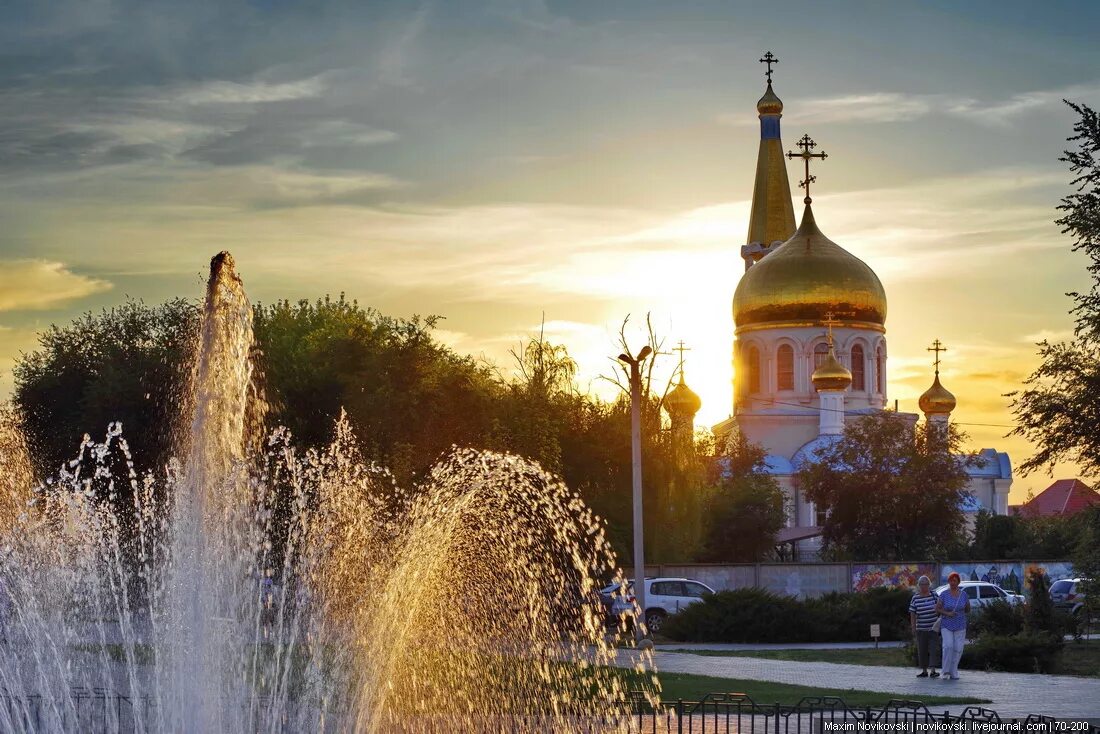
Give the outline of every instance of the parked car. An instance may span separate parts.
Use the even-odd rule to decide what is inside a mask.
[[[992,603],[999,600],[1014,605],[1024,604],[1026,598],[1022,595],[1007,591],[992,583],[977,581],[964,581],[959,584],[969,598],[972,610]],[[935,589],[936,595],[941,595],[949,589],[949,585],[945,584]]]
[[[1061,579],[1054,582],[1051,586],[1049,592],[1050,597],[1056,609],[1077,616],[1083,613],[1086,599],[1086,595],[1080,588],[1081,583],[1086,579],[1076,578],[1072,579]]]
[[[646,600],[645,621],[649,631],[658,631],[667,615],[674,614],[689,605],[700,601],[705,595],[714,593],[714,589],[703,583],[689,578],[659,577],[660,578],[645,578]],[[627,617],[634,618],[636,607],[636,598],[634,594],[634,580],[628,580],[625,594],[621,592],[619,584],[613,584],[601,589],[600,594],[609,618],[616,619]]]

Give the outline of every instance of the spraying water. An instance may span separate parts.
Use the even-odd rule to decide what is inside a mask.
[[[399,489],[384,470],[362,462],[349,422],[341,415],[331,446],[300,452],[285,429],[262,433],[263,402],[254,386],[251,309],[231,257],[224,252],[212,260],[190,390],[177,438],[179,458],[160,476],[137,477],[121,427],[113,424],[102,444],[85,438],[78,457],[35,494],[33,511],[14,512],[0,558],[0,732],[333,732],[536,731],[606,731],[625,727],[628,695],[625,678],[609,666],[615,657],[594,599],[594,580],[615,573],[615,560],[598,522],[577,496],[534,464],[512,456],[456,449],[419,487]],[[0,422],[0,468],[19,461],[20,435]],[[12,472],[4,489],[20,508],[30,495],[31,475]]]

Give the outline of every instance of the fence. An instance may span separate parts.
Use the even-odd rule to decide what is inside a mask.
[[[975,706],[966,707],[956,714],[931,712],[923,702],[893,699],[880,708],[852,708],[839,698],[831,697],[802,698],[796,705],[759,704],[743,694],[728,694],[710,694],[696,702],[663,702],[655,707],[649,705],[642,696],[635,696],[633,730],[642,734],[694,734],[757,734],[823,734],[827,732],[892,731],[924,732],[974,730],[985,724],[986,730],[1039,731],[1033,724],[1045,724],[1044,730],[1050,732],[1065,730],[1098,734],[1100,727],[1077,721],[1072,728],[1056,726],[1057,717],[1032,714],[1023,719],[1002,719],[995,711]],[[990,725],[1021,724],[1022,728],[991,726]]]
[[[773,592],[802,598],[818,596],[831,592],[846,592],[861,591],[881,586],[914,586],[920,575],[928,575],[934,585],[945,582],[949,572],[958,572],[964,580],[991,581],[1010,591],[1026,593],[1026,578],[1032,571],[1039,571],[1054,579],[1073,576],[1072,563],[1064,561],[991,560],[987,561],[820,563],[700,564],[652,564],[646,566],[646,576],[686,577],[696,579],[719,591],[750,587],[762,588]],[[625,569],[629,577],[633,577],[632,569]]]
[[[567,730],[579,734],[600,734],[607,732],[631,734],[819,734],[867,731],[954,732],[986,725],[985,731],[1067,731],[1076,734],[1100,734],[1100,726],[1077,721],[1071,727],[1052,716],[1032,715],[1022,719],[1002,719],[995,711],[971,705],[954,714],[949,712],[933,713],[920,701],[892,700],[880,707],[851,707],[838,697],[808,697],[793,705],[757,703],[743,693],[708,694],[698,701],[679,701],[651,704],[642,693],[632,694],[628,710],[619,705],[608,707],[628,713],[628,719],[619,714],[578,714],[569,720]],[[120,694],[99,688],[90,690],[77,689],[76,706],[67,718],[63,730],[92,734],[130,734],[140,731],[157,731],[146,706]],[[563,720],[542,714],[503,714],[491,710],[480,714],[428,715],[380,729],[385,732],[450,731],[520,734],[559,731]],[[43,732],[44,708],[51,703],[38,696],[14,696],[0,690],[0,731]],[[264,730],[298,734],[305,731],[292,724],[271,722]],[[307,731],[351,731],[335,721],[330,726],[309,727]],[[1021,728],[988,726],[1021,723]]]

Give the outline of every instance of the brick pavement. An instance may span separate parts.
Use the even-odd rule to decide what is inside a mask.
[[[1022,717],[1032,713],[1071,718],[1100,718],[1100,681],[1094,678],[1032,674],[998,673],[962,670],[958,681],[917,679],[915,668],[904,668],[811,662],[782,661],[748,657],[713,657],[656,650],[653,656],[657,671],[685,673],[724,678],[759,680],[835,689],[858,689],[894,693],[903,698],[918,700],[927,695],[968,696],[992,700],[982,706],[997,711],[1003,718]],[[624,649],[620,654],[620,665],[634,665],[636,653]],[[964,705],[930,706],[933,711],[952,710],[957,713]]]

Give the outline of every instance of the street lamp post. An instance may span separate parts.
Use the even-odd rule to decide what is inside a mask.
[[[625,353],[619,355],[617,359],[629,367],[629,376],[631,400],[632,457],[633,501],[633,553],[635,598],[641,614],[641,620],[635,619],[635,633],[639,641],[651,644],[647,638],[645,626],[645,612],[646,608],[643,521],[642,478],[641,433],[641,365],[652,351],[648,345],[641,349],[636,357],[631,357]]]

